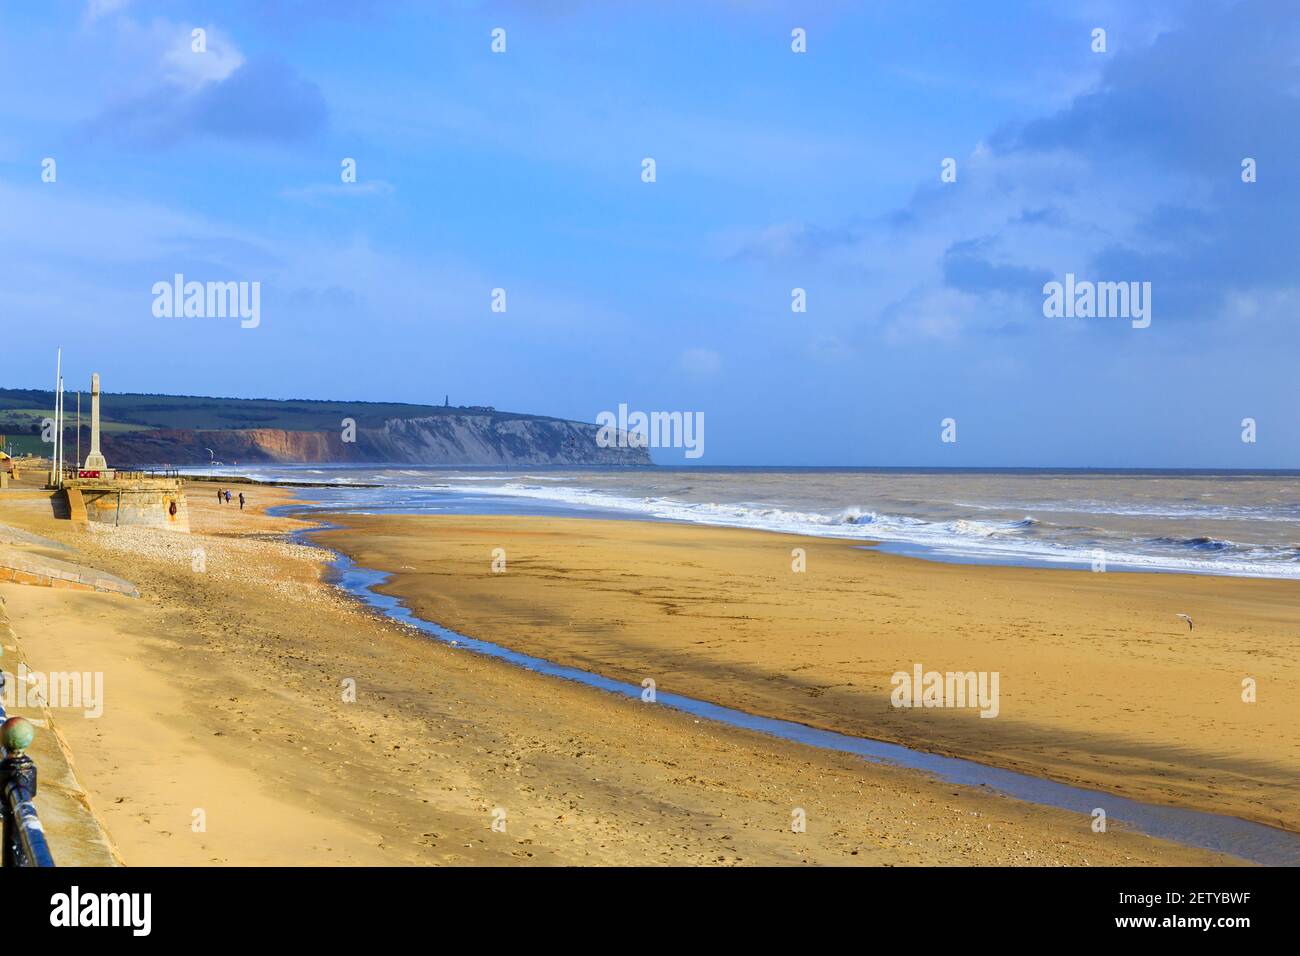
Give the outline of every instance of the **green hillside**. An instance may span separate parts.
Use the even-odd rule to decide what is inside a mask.
[[[393,403],[299,400],[243,399],[122,393],[105,393],[102,398],[101,425],[105,432],[151,429],[281,429],[291,431],[336,431],[344,418],[354,418],[359,427],[378,427],[387,419],[423,417],[489,411],[481,407],[440,406]],[[54,400],[51,390],[0,389],[0,433],[14,435],[38,433],[40,421],[50,415]],[[543,419],[547,417],[492,411],[497,419]],[[75,395],[65,395],[65,412],[71,424],[75,419]],[[82,425],[89,425],[89,394],[82,392]]]

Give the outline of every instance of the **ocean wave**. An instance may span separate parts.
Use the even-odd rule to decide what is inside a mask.
[[[977,510],[1011,510],[1022,508],[1034,511],[1062,514],[1087,514],[1142,518],[1300,523],[1300,504],[1225,505],[1174,503],[1164,504],[1112,501],[1097,499],[1073,499],[1074,500],[1016,502],[1004,501],[979,503],[962,501],[952,502],[955,506]]]
[[[450,474],[438,474],[439,478],[446,481],[478,482],[521,480],[544,482],[558,482],[567,480],[565,476],[523,475],[514,476],[500,475],[472,475]],[[416,473],[410,474],[421,475],[427,475],[427,473]]]
[[[1189,548],[1204,552],[1225,552],[1233,550],[1236,546],[1233,542],[1215,539],[1207,536],[1198,536],[1182,538],[1162,536],[1151,539],[1154,544]]]
[[[914,545],[945,556],[977,560],[1089,566],[1100,549],[1109,568],[1263,577],[1300,578],[1300,569],[1290,549],[1256,548],[1247,550],[1213,538],[1170,539],[1175,545],[1127,540],[1067,542],[1051,537],[1065,529],[1045,526],[1033,516],[1007,521],[961,519],[933,521],[854,506],[827,513],[748,503],[698,503],[653,496],[629,497],[590,488],[555,486],[545,487],[510,481],[500,484],[455,489],[457,494],[511,497],[533,499],[584,509],[630,513],[654,519],[902,545]]]

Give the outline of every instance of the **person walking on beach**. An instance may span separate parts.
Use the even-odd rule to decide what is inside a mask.
[[[224,501],[223,493],[224,495],[223,489],[219,488],[217,492],[217,499],[220,504]]]
[[[241,492],[238,497],[240,509],[241,511],[244,510],[245,500],[245,495]]]
[[[229,490],[226,490],[224,494],[225,499],[225,503],[231,503],[231,494]]]

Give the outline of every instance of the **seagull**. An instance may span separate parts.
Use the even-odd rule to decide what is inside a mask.
[[[1193,628],[1193,622],[1191,618],[1186,614],[1178,613],[1176,617],[1187,622],[1190,632]]]

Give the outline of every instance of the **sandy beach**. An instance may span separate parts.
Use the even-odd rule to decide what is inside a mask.
[[[193,535],[123,528],[80,532],[52,518],[47,495],[32,488],[0,495],[0,522],[68,543],[81,561],[136,582],[140,598],[0,584],[12,625],[31,667],[104,672],[104,710],[97,720],[72,710],[54,713],[92,806],[126,865],[558,864],[1077,865],[1224,863],[1232,860],[1120,830],[1093,834],[1086,816],[1022,803],[904,770],[737,730],[523,670],[432,641],[368,612],[322,581],[324,553],[285,540],[300,522],[267,516],[263,508],[291,500],[288,490],[253,487],[248,511],[216,504],[214,488],[199,483],[189,493]],[[557,659],[568,655],[559,633],[590,641],[582,656],[613,671],[620,658],[610,615],[632,623],[649,611],[618,591],[627,570],[587,578],[575,567],[571,587],[561,587],[542,567],[564,566],[560,541],[531,522],[432,524],[404,518],[366,531],[330,535],[377,561],[442,569],[436,619],[474,630],[467,608],[479,587],[533,585],[487,604],[477,627],[501,627],[494,640],[523,643],[526,629]],[[662,685],[687,688],[692,641],[701,640],[722,660],[717,632],[689,615],[708,609],[669,601],[652,605],[677,620],[678,642],[663,644]],[[705,575],[718,555],[707,533],[688,549],[689,573]],[[816,673],[829,638],[801,629],[799,655]],[[512,554],[510,574],[484,581],[486,549],[499,543]],[[568,548],[599,565],[599,537],[570,527]],[[568,607],[582,600],[596,613],[584,626],[568,624]],[[767,700],[797,718],[806,713],[775,689]],[[716,697],[747,686],[735,678],[712,686]],[[807,832],[791,832],[794,810],[806,811]],[[641,539],[631,536],[622,560],[630,561]],[[204,552],[204,571],[195,571],[195,548]],[[789,681],[810,682],[806,667]]]
[[[1295,582],[1167,574],[1101,573],[945,564],[887,555],[843,541],[665,523],[499,517],[348,517],[339,518],[349,529],[319,536],[365,565],[394,573],[383,591],[404,598],[417,613],[465,634],[636,684],[650,677],[660,688],[758,714],[963,757],[1137,799],[1233,815],[1289,830],[1300,829],[1300,797],[1293,785],[1300,770],[1300,703],[1290,691],[1300,679],[1300,587]],[[891,675],[919,664],[926,670],[999,672],[1001,700],[996,718],[984,719],[976,709],[901,708],[890,705]],[[1242,702],[1242,680],[1257,681],[1258,702]],[[806,572],[792,572],[792,550],[806,553]],[[505,573],[492,573],[494,548],[506,557]],[[1191,631],[1178,613],[1194,618]]]

